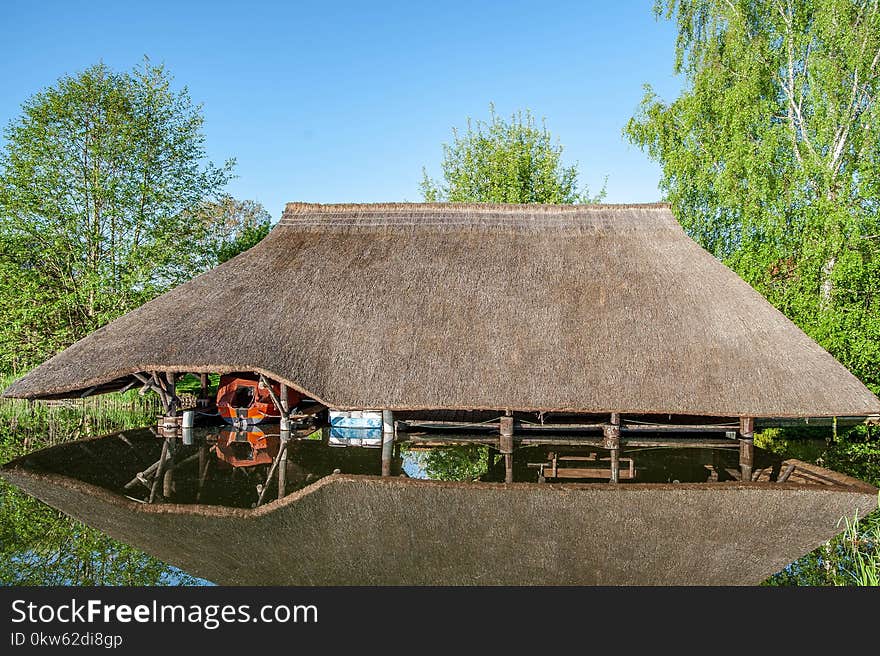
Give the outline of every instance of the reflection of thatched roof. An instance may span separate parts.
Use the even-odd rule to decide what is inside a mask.
[[[876,509],[876,489],[848,478],[848,486],[801,486],[790,483],[567,485],[457,483],[336,474],[255,510],[208,506],[144,505],[64,476],[34,472],[17,462],[2,468],[2,476],[45,502],[122,541],[142,549],[187,571],[218,583],[243,585],[437,584],[756,584],[839,532],[839,518]]]
[[[207,371],[260,370],[334,407],[556,410],[732,416],[810,416],[863,415],[880,412],[880,400],[743,281],[687,237],[665,206],[418,205],[290,205],[272,234],[250,251],[171,291],[88,336],[12,385],[6,395],[33,398],[78,394],[97,385],[99,390],[122,387],[133,372],[156,370]]]

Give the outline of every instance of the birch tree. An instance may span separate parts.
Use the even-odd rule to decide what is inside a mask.
[[[875,390],[880,391],[880,130],[880,9],[876,0],[667,0],[655,4],[656,16],[675,22],[678,34],[673,69],[685,78],[685,89],[678,98],[666,103],[648,85],[641,105],[625,129],[625,136],[662,165],[661,187],[688,234],[729,265]]]

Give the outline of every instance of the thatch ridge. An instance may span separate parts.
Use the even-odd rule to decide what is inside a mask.
[[[138,371],[218,372],[258,370],[336,408],[563,411],[770,417],[861,416],[880,413],[880,402],[863,384],[735,274],[686,236],[667,207],[659,205],[589,206],[398,204],[364,205],[289,205],[281,224],[254,248],[127,314],[65,350],[8,388],[5,395],[31,398],[76,395],[97,385],[101,391],[122,387]]]
[[[668,205],[661,203],[639,204],[587,204],[583,205],[462,203],[397,203],[341,204],[289,203],[276,228],[294,227],[298,229],[315,228],[393,228],[496,229],[500,228],[533,230],[562,229],[592,230],[612,228],[616,230],[681,229],[668,210]]]

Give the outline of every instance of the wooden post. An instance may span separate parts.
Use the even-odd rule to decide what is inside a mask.
[[[262,504],[268,490],[269,485],[282,459],[285,455],[287,447],[287,442],[282,442],[279,449],[279,453],[273,461],[264,484],[259,488],[259,494],[257,502],[254,506],[258,507]]]
[[[281,414],[280,425],[282,431],[290,431],[290,418],[289,395],[288,386],[285,384],[281,384],[280,391]]]
[[[152,481],[151,489],[149,499],[149,503],[153,503],[157,494],[159,482],[164,476],[164,468],[166,460],[167,460],[170,446],[170,438],[165,438],[163,444],[157,468]]]
[[[750,483],[752,475],[754,463],[754,418],[750,417],[741,417],[739,430],[740,436],[740,459],[741,481]]]
[[[381,476],[390,476],[395,433],[394,418],[394,412],[385,409],[382,413],[382,438],[381,461]]]
[[[174,467],[167,467],[163,477],[163,497],[167,500],[172,498],[175,488],[173,478]]]
[[[172,416],[176,416],[179,405],[179,400],[176,393],[177,374],[173,372],[167,372],[166,377],[168,388],[167,392],[169,399],[169,410],[168,414]]]
[[[603,425],[603,447],[607,449],[615,449],[620,447],[620,436],[621,432],[620,423],[620,415],[616,413],[612,413],[610,423]]]
[[[619,448],[610,448],[611,462],[611,474],[610,483],[618,483],[619,481],[620,464],[619,459]]]
[[[196,503],[200,502],[209,469],[212,459],[208,459],[208,448],[206,443],[202,441],[199,447],[199,474],[197,491],[196,496]]]
[[[500,428],[499,449],[500,453],[504,455],[505,463],[505,483],[513,483],[513,456],[514,444],[513,440],[514,426],[512,414],[508,411],[508,413],[500,418]]]
[[[207,402],[208,398],[208,374],[204,373],[199,374],[200,382],[200,395],[199,400]]]
[[[740,441],[740,457],[741,481],[746,482],[751,481],[752,474],[754,463],[754,443],[752,440],[742,439]]]
[[[290,414],[288,388],[283,382],[280,386],[280,405],[279,409],[280,413],[280,420],[281,458],[278,471],[278,498],[280,499],[286,495],[286,480],[288,453],[289,441],[291,437],[290,430]],[[271,392],[271,384],[269,388]]]
[[[611,413],[609,423],[603,427],[603,446],[610,451],[611,467],[611,472],[610,483],[619,483],[619,473],[620,469],[619,460],[620,449],[621,421],[620,413]]]
[[[505,454],[512,453],[513,449],[513,416],[504,416],[500,418],[500,426],[499,449],[500,453]]]
[[[280,499],[286,495],[286,475],[288,455],[288,450],[290,434],[290,430],[281,430],[281,442],[280,446],[281,452],[281,457],[278,472],[278,499]]]

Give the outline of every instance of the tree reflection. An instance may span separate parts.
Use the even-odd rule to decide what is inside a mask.
[[[64,515],[0,479],[0,585],[191,585],[205,582]],[[152,399],[130,394],[124,395],[112,394],[86,402],[57,406],[0,400],[0,462],[4,463],[26,453],[62,442],[150,424],[155,420],[157,409]]]
[[[418,463],[420,468],[429,479],[447,481],[472,481],[478,479],[487,472],[489,448],[483,445],[474,444],[437,447],[427,449],[407,449],[410,457]]]

